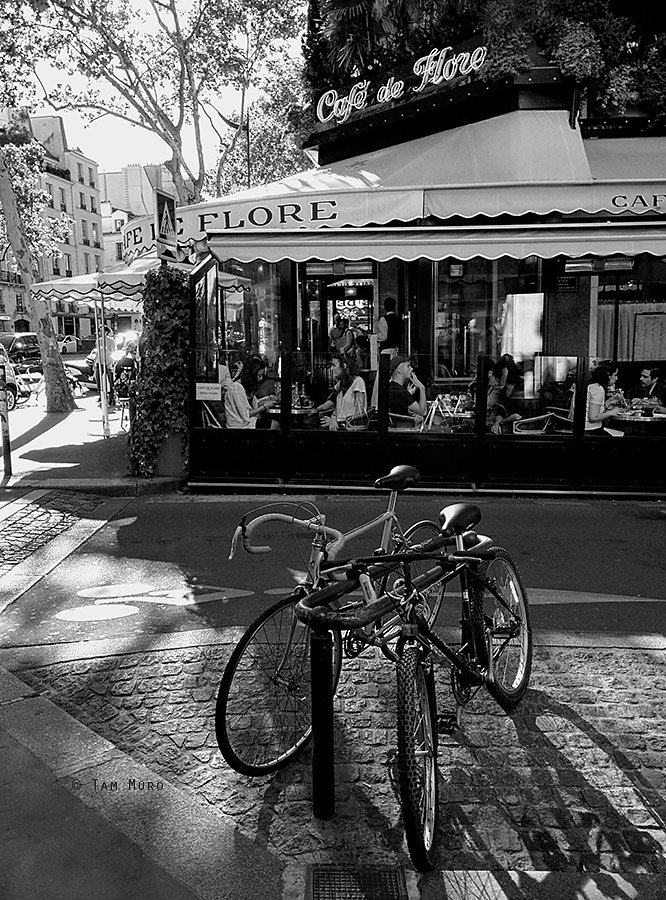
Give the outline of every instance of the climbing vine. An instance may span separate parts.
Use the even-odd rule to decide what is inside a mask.
[[[167,436],[174,434],[181,436],[183,453],[187,451],[189,414],[187,357],[189,346],[188,276],[170,267],[162,267],[147,274],[144,291],[144,329],[140,346],[141,365],[135,388],[134,412],[129,441],[130,472],[134,475],[146,478],[152,477],[162,444]]]

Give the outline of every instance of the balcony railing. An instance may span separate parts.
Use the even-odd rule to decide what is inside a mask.
[[[87,246],[90,246],[90,240],[87,238],[83,238],[82,241],[83,244]]]
[[[20,274],[17,272],[13,272],[8,269],[4,268],[0,268],[0,281],[7,283],[16,284],[20,284],[22,283]]]
[[[60,268],[57,266],[53,266],[52,271],[54,275],[60,275]]]
[[[79,177],[78,175],[78,182],[83,184],[85,183],[85,179],[84,176],[80,175]]]
[[[79,208],[83,210],[87,210],[88,208],[86,203],[85,202],[81,202]]]
[[[96,188],[96,183],[94,180],[90,180],[92,181],[89,181],[89,186],[92,188]]]

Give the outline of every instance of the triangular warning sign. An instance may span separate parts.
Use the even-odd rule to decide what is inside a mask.
[[[175,235],[175,228],[170,215],[169,205],[165,204],[163,208],[162,216],[160,224],[160,236],[171,237]]]

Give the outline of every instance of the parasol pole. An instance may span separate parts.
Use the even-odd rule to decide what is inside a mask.
[[[100,383],[99,387],[103,429],[103,438],[110,438],[107,384],[105,329],[105,321],[103,295],[100,289],[100,307],[99,309],[96,301],[94,305],[95,313],[95,320],[97,335],[97,362],[100,374]]]

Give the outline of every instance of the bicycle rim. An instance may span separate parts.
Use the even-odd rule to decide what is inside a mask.
[[[290,596],[280,601],[260,616],[250,625],[232,654],[223,674],[217,698],[215,724],[218,745],[227,763],[238,772],[249,775],[265,775],[282,768],[302,751],[311,736],[310,630],[296,619],[295,612],[296,597]],[[337,687],[341,665],[341,641],[339,633],[333,633],[333,690]]]
[[[406,648],[397,666],[397,731],[400,796],[408,849],[415,868],[420,871],[428,871],[434,867],[436,855],[436,840],[438,808],[436,707],[432,672],[424,664],[422,654],[416,647]]]
[[[472,619],[479,658],[483,665],[488,665],[488,639],[492,650],[492,664],[494,681],[487,686],[490,693],[507,711],[515,707],[526,691],[530,676],[532,659],[532,637],[527,596],[515,563],[506,551],[498,548],[496,557],[480,567],[479,575],[494,584],[497,591],[504,602],[500,602],[485,586],[473,579],[471,585]]]

